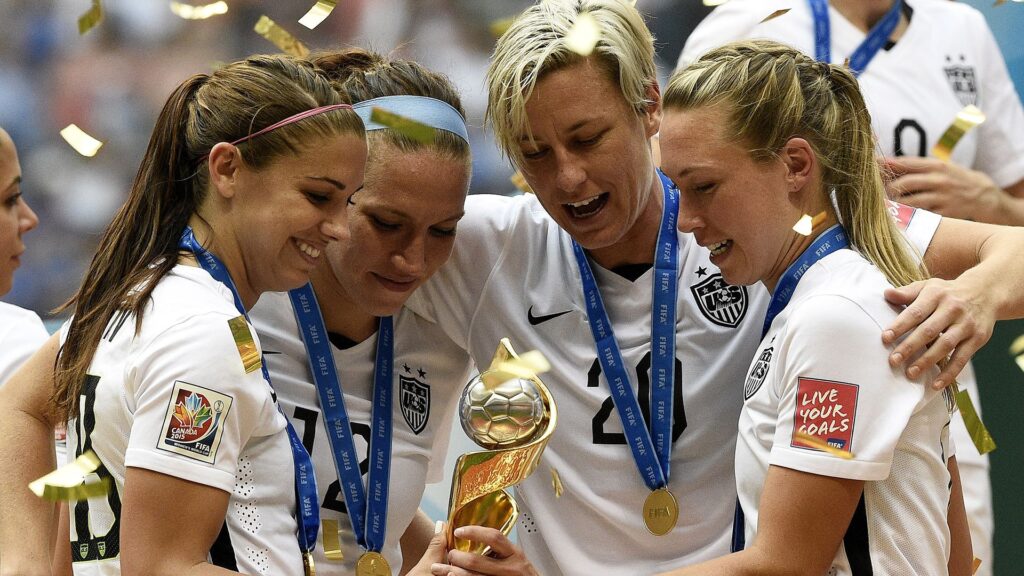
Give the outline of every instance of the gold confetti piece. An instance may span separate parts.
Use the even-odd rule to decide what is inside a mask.
[[[785,9],[781,9],[777,10],[766,17],[759,22],[764,23],[779,17],[789,12],[791,9],[787,8]]]
[[[254,28],[255,31],[287,54],[301,58],[307,57],[309,53],[308,48],[304,46],[301,42],[267,16],[263,15],[257,22]]]
[[[948,162],[955,146],[966,133],[986,120],[985,114],[974,105],[968,105],[957,113],[955,120],[946,130],[932,149],[932,155]]]
[[[966,390],[956,390],[954,387],[956,405],[960,411],[963,421],[972,441],[980,454],[983,455],[993,451],[996,447],[994,440],[977,413],[971,398]]]
[[[510,177],[510,180],[516,187],[518,189],[524,193],[530,194],[534,192],[529,185],[522,173],[518,171]]]
[[[1024,335],[1022,335],[1013,342],[1010,348],[1011,355],[1015,356],[1016,362],[1023,372],[1024,370]]]
[[[559,498],[564,494],[564,488],[560,478],[559,474],[555,468],[551,467],[550,469],[552,477],[552,482],[556,499]]]
[[[834,447],[822,440],[805,432],[799,430],[794,433],[796,439],[811,447],[818,449],[840,458],[849,460],[855,458],[852,453]]]
[[[98,481],[86,483],[88,476],[94,473],[100,466],[100,462],[93,450],[89,450],[72,462],[60,467],[29,484],[30,490],[41,498],[51,501],[64,501],[81,500],[105,495],[109,492],[111,485],[110,478],[103,478]]]
[[[564,41],[567,47],[571,50],[583,56],[589,56],[596,46],[601,37],[601,33],[599,25],[596,19],[590,13],[583,13],[566,34]]]
[[[213,16],[228,13],[228,5],[223,0],[209,4],[196,6],[181,3],[172,0],[169,4],[171,12],[184,19],[193,20],[200,20],[207,19]]]
[[[378,107],[373,107],[371,111],[371,121],[388,127],[408,137],[423,143],[430,144],[434,139],[435,133],[435,129],[424,124],[403,116]]]
[[[74,124],[70,124],[60,131],[60,135],[80,154],[87,157],[93,157],[98,151],[103,144],[101,141],[97,140],[86,133]]]
[[[492,21],[489,26],[490,33],[496,38],[500,38],[508,29],[514,21],[514,17],[509,17]]]
[[[980,558],[975,557],[973,563],[973,565],[972,574],[976,574],[982,562]]]
[[[104,14],[103,9],[101,4],[101,0],[92,0],[92,4],[89,10],[80,16],[78,20],[78,29],[80,35],[84,35],[102,21]]]
[[[541,352],[534,350],[522,354],[517,358],[513,358],[499,363],[492,368],[496,371],[501,372],[511,377],[525,378],[529,379],[535,377],[539,374],[549,371],[551,367],[548,361]]]
[[[311,30],[315,28],[327,18],[336,7],[337,0],[318,0],[314,6],[299,20],[299,23]]]
[[[322,522],[323,540],[323,545],[325,557],[328,561],[337,562],[343,561],[344,558],[341,546],[339,521],[325,518]]]
[[[813,231],[813,227],[818,225],[826,219],[827,213],[823,211],[812,217],[808,214],[804,214],[793,227],[793,230],[802,235],[809,236]]]
[[[238,351],[244,369],[247,374],[260,369],[261,365],[261,358],[250,329],[245,317],[240,315],[227,321],[230,330]]]

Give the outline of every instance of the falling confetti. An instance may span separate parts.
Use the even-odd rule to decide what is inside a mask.
[[[559,474],[555,468],[551,467],[550,469],[552,477],[552,483],[555,495],[556,498],[560,498],[564,492],[564,488]]]
[[[332,12],[336,8],[337,0],[319,0],[299,21],[300,24],[312,30],[324,21]]]
[[[522,173],[518,171],[510,177],[510,180],[516,188],[523,192],[528,194],[533,193],[532,189],[529,185]]]
[[[779,17],[789,12],[791,9],[787,8],[783,9],[777,10],[766,17],[759,22],[764,23]]]
[[[957,113],[955,120],[946,130],[932,149],[932,155],[943,160],[949,161],[953,149],[963,136],[972,129],[986,121],[986,116],[980,109],[973,105],[968,105]]]
[[[74,124],[71,124],[60,131],[60,135],[80,154],[87,157],[93,157],[99,150],[103,143],[87,134]]]
[[[104,478],[94,482],[86,482],[89,476],[95,472],[100,466],[100,462],[93,450],[88,450],[73,461],[30,483],[28,488],[39,497],[51,501],[64,501],[81,500],[104,495],[110,491],[111,478]]]
[[[297,39],[267,16],[263,15],[259,19],[254,28],[256,32],[272,43],[284,52],[293,56],[304,58],[309,55],[309,50]]]
[[[821,212],[812,218],[810,215],[804,214],[793,227],[793,230],[802,235],[809,236],[813,231],[813,227],[824,221],[827,216],[826,212]]]
[[[435,129],[427,125],[403,116],[378,107],[373,107],[371,113],[370,119],[371,121],[388,127],[408,137],[423,143],[430,143],[434,140],[435,134]]]
[[[820,450],[843,459],[854,459],[854,454],[834,447],[822,440],[805,432],[799,430],[794,433],[795,438],[806,445]]]
[[[600,27],[596,19],[590,13],[583,13],[567,33],[564,39],[566,46],[571,50],[583,56],[589,56],[593,51],[601,37]]]
[[[78,22],[79,35],[84,35],[102,21],[104,14],[103,9],[101,4],[101,0],[92,0],[92,4],[89,10],[79,17]]]
[[[216,15],[221,15],[228,12],[228,6],[226,2],[220,1],[209,4],[196,6],[180,3],[172,0],[169,4],[171,12],[184,19],[193,20],[204,20]]]

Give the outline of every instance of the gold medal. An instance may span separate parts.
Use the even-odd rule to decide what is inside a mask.
[[[305,576],[315,576],[316,572],[311,550],[303,553],[303,567]]]
[[[378,552],[369,551],[362,554],[359,558],[356,565],[356,576],[392,576],[391,569],[386,559]]]
[[[645,500],[643,508],[643,519],[648,530],[654,535],[661,536],[670,532],[676,525],[679,511],[677,502],[673,494],[666,488],[659,488],[651,492]]]

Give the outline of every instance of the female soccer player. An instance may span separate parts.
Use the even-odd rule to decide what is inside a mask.
[[[390,59],[356,47],[312,59],[351,101],[366,125],[369,151],[364,187],[351,195],[348,239],[326,245],[323,262],[313,271],[311,287],[285,293],[265,293],[251,313],[283,408],[310,447],[317,472],[321,513],[325,528],[315,555],[317,574],[354,574],[359,566],[386,562],[392,573],[406,573],[420,560],[433,533],[433,524],[417,511],[426,483],[441,481],[452,419],[458,398],[473,369],[468,354],[435,324],[403,307],[405,300],[449,258],[469,186],[471,162],[467,130],[458,92],[445,77],[408,60]],[[434,138],[425,144],[370,119],[375,107],[433,128]],[[334,426],[341,416],[324,407],[332,390],[340,392],[350,425]],[[344,461],[359,464],[349,476],[344,472]],[[428,557],[415,573],[426,574],[432,561]],[[377,401],[388,401],[389,411],[373,408]],[[320,364],[333,362],[334,370],[321,373]],[[376,485],[384,488],[377,498],[370,497]],[[334,438],[336,429],[351,433]],[[314,343],[312,334],[327,335]]]
[[[656,173],[647,141],[660,127],[660,95],[655,78],[653,40],[636,8],[619,0],[545,0],[520,15],[497,44],[488,75],[489,114],[496,137],[536,193],[515,199],[469,196],[451,261],[409,299],[409,307],[439,322],[454,340],[465,344],[478,364],[490,359],[494,340],[508,336],[518,348],[543,350],[553,366],[543,377],[557,398],[562,419],[545,452],[540,470],[557,472],[565,491],[555,493],[550,475],[535,474],[516,488],[523,515],[517,532],[528,557],[542,574],[650,574],[728,553],[735,501],[733,455],[746,367],[733,360],[754,355],[759,338],[759,323],[769,300],[762,289],[730,286],[689,234],[671,234],[675,209],[665,208],[669,187]],[[1009,287],[1023,276],[1020,257],[992,240],[994,234],[1018,250],[1024,237],[1019,231],[943,219],[940,224],[920,211],[910,224],[911,236],[920,231],[922,252],[935,231],[925,259],[944,276],[974,265],[979,254],[986,260],[939,293],[914,285],[920,295],[909,314],[939,312],[901,344],[912,350],[934,340],[923,333],[938,328],[947,332],[915,365],[933,363],[958,348],[952,364],[963,363],[982,340],[956,308],[977,306],[985,317],[1021,315],[1024,307]],[[573,51],[566,38],[586,13],[598,24],[597,45],[588,57]],[[491,559],[449,554],[470,568]],[[942,252],[947,262],[932,262]]]
[[[70,508],[70,546],[75,574],[213,574],[226,572],[300,574],[320,528],[315,507],[295,506],[316,498],[306,451],[280,411],[261,364],[261,350],[244,314],[263,292],[293,289],[306,283],[328,241],[342,237],[347,198],[362,185],[366,149],[362,122],[312,63],[283,56],[256,56],[186,80],[173,92],[159,116],[149,146],[126,203],[105,232],[79,292],[71,301],[75,314],[64,330],[52,388],[36,384],[49,379],[57,343],[51,340],[2,391],[4,441],[0,445],[3,461],[20,463],[2,476],[2,534],[5,573],[34,573],[48,570],[48,507],[26,490],[26,483],[53,467],[44,455],[53,451],[39,430],[66,419],[76,457],[93,450],[101,463],[92,479],[112,482],[107,496],[77,501]]]
[[[6,131],[0,128],[0,297],[11,290],[14,272],[20,264],[20,256],[26,251],[22,236],[38,225],[38,218],[26,202],[21,191],[22,175],[15,144]],[[15,371],[46,339],[47,333],[39,317],[35,313],[0,301],[0,387]]]
[[[925,278],[892,222],[875,156],[871,122],[854,75],[844,67],[818,62],[794,49],[768,40],[729,44],[710,52],[671,79],[663,100],[665,115],[661,132],[662,171],[679,187],[681,228],[710,250],[711,260],[731,285],[763,284],[772,295],[758,345],[744,382],[736,457],[737,486],[748,547],[740,553],[675,571],[671,574],[940,574],[970,574],[973,556],[949,436],[951,395],[918,385],[886,361],[891,351],[878,338],[878,329],[891,323],[899,312],[885,301],[884,290]],[[810,234],[797,232],[793,226],[805,214],[818,216]]]

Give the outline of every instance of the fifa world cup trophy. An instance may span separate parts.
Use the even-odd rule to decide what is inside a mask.
[[[454,473],[449,507],[448,540],[450,548],[482,554],[490,553],[489,547],[454,537],[453,531],[460,526],[478,525],[496,528],[508,535],[514,526],[519,512],[515,501],[505,489],[522,481],[536,469],[543,451],[555,428],[557,417],[556,406],[548,390],[533,370],[523,367],[518,356],[507,339],[502,339],[490,367],[468,383],[460,401],[459,412],[463,429],[484,451],[465,454],[458,459]]]

